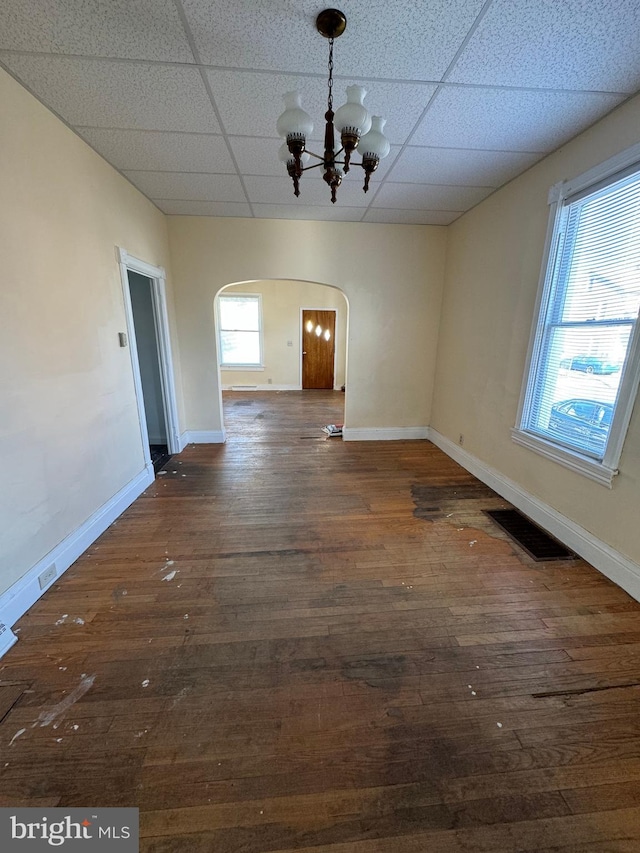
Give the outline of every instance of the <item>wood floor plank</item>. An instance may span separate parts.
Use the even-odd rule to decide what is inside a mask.
[[[493,853],[629,853],[640,849],[640,605],[579,558],[563,563],[532,562],[482,511],[508,504],[428,442],[346,442],[325,438],[321,426],[344,420],[341,392],[224,392],[227,444],[188,446],[17,624],[19,640],[0,663],[0,805],[137,806],[141,812],[142,851],[146,853]]]

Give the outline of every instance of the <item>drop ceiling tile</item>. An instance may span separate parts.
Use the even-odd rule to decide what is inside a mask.
[[[462,215],[463,211],[404,210],[378,208],[371,208],[367,213],[363,221],[368,222],[395,224],[403,224],[448,225]]]
[[[226,217],[238,217],[251,218],[251,207],[246,203],[220,202],[191,201],[152,199],[157,206],[167,215],[180,215]]]
[[[283,94],[296,89],[301,92],[303,107],[310,115],[314,123],[312,139],[321,141],[324,137],[324,114],[326,110],[327,87],[325,78],[304,77],[227,71],[207,71],[211,86],[226,132],[233,135],[275,137],[277,117],[284,111]],[[352,83],[362,83],[368,91],[364,103],[372,114],[381,115],[387,119],[385,133],[391,142],[402,144],[414,127],[435,91],[436,86],[425,84],[363,82],[362,80],[335,80],[335,100],[336,108],[346,100],[346,86]]]
[[[382,185],[375,198],[372,207],[378,208],[427,210],[464,211],[478,203],[492,192],[493,188],[487,187],[465,186],[443,186],[400,183],[393,183],[388,181]]]
[[[347,30],[335,43],[335,69],[337,74],[424,80],[438,80],[449,65],[481,8],[485,0],[432,0],[428,3],[415,4],[415,0],[369,0],[363,3],[352,0],[344,7],[347,18]],[[328,52],[327,41],[318,34],[315,25],[316,16],[323,7],[313,0],[299,0],[294,4],[269,0],[237,0],[231,8],[225,0],[181,0],[202,61],[207,64],[296,72],[325,71]]]
[[[287,174],[279,178],[275,177],[247,176],[244,180],[250,203],[281,204],[295,206],[296,199],[293,193],[293,183]],[[330,204],[329,188],[322,180],[311,179],[307,180],[302,179],[300,187],[300,195],[298,199],[300,205],[323,205]]]
[[[80,135],[112,164],[122,170],[144,170],[225,173],[235,173],[235,168],[223,137],[205,134],[195,134],[126,130],[115,130],[92,128],[79,128]]]
[[[259,218],[323,221],[360,221],[363,213],[362,209],[342,206],[318,207],[314,206],[278,204],[253,204],[254,215]]]
[[[280,177],[287,176],[286,167],[278,158],[278,151],[283,142],[282,138],[268,138],[262,137],[254,138],[246,136],[230,136],[228,139],[240,171],[245,175],[255,175]]]
[[[170,0],[109,0],[105,2],[88,2],[84,0],[50,0],[46,2],[26,2],[22,0],[2,0],[2,28],[0,32],[0,48],[45,52],[193,63],[193,57],[174,3]]]
[[[640,6],[637,0],[617,0],[605,4],[586,0],[564,0],[560,2],[515,3],[511,0],[495,0],[469,42],[448,79],[452,81],[484,84],[623,92],[634,93],[640,86],[640,67],[637,58],[640,53]]]
[[[186,200],[230,202],[245,202],[246,198],[239,177],[232,175],[219,175],[192,173],[182,173],[139,171],[127,171],[123,173],[146,195],[151,198]]]
[[[640,7],[637,0],[579,0],[526,4],[505,0],[432,0],[426,5],[411,0],[348,0],[348,32],[336,42],[335,101],[341,105],[346,84],[358,82],[370,91],[365,102],[372,112],[388,118],[387,133],[395,148],[373,176],[368,196],[361,193],[362,173],[356,168],[346,177],[334,206],[317,170],[304,175],[300,199],[293,198],[291,182],[277,156],[276,120],[283,108],[281,94],[298,87],[316,124],[312,148],[321,152],[326,94],[327,42],[315,32],[314,19],[321,6],[308,0],[239,0],[233,5],[217,0],[141,0],[5,0],[1,4],[0,57],[8,68],[120,170],[127,171],[162,207],[210,215],[251,215],[223,133],[232,133],[229,142],[261,216],[319,219],[345,218],[370,221],[446,222],[599,118],[625,98],[606,90],[631,91],[640,86]],[[179,18],[181,4],[194,30],[191,36],[202,53],[225,127],[220,128]],[[435,86],[482,9],[486,10],[454,70],[439,90]],[[382,18],[390,20],[389,28],[379,26]],[[571,87],[600,91],[572,92]]]
[[[29,56],[4,53],[2,59],[6,66],[48,106],[73,125],[142,129],[183,130],[217,133],[220,129],[199,71],[195,68],[48,56]]]
[[[539,154],[453,149],[429,147],[407,147],[398,158],[392,173],[392,181],[397,182],[424,183],[458,185],[476,185],[499,187],[529,167],[544,155]]]
[[[596,94],[542,92],[527,92],[519,90],[447,87],[440,90],[411,139],[411,144],[452,148],[473,148],[511,151],[548,152],[562,144],[600,118],[623,100],[623,96]]]

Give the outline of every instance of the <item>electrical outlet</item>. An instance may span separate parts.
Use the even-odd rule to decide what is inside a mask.
[[[38,579],[40,588],[43,589],[46,587],[56,578],[57,574],[55,563],[54,563],[43,572],[40,574]]]
[[[269,379],[267,381],[270,386],[272,383],[272,378],[267,378]]]
[[[459,445],[461,445],[461,447],[464,443],[464,436],[465,435],[461,434],[459,436]]]
[[[1,621],[0,622],[0,657],[15,643],[17,642],[18,638],[13,632],[8,625]]]

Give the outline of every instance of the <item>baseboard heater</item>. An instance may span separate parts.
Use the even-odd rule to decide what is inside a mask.
[[[535,561],[568,560],[577,558],[575,554],[517,510],[511,509],[509,510],[484,510],[485,514],[491,518]]]
[[[232,391],[256,391],[259,387],[256,385],[234,385],[230,387]]]

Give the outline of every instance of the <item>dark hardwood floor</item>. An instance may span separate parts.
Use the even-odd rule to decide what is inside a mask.
[[[640,605],[582,561],[535,563],[481,512],[507,505],[427,441],[346,443],[320,432],[325,423],[342,421],[343,394],[333,392],[225,393],[226,446],[192,446],[171,459],[158,479],[18,623],[20,641],[0,662],[0,805],[139,806],[143,853],[426,853],[557,851],[564,853],[630,853],[640,851]]]

